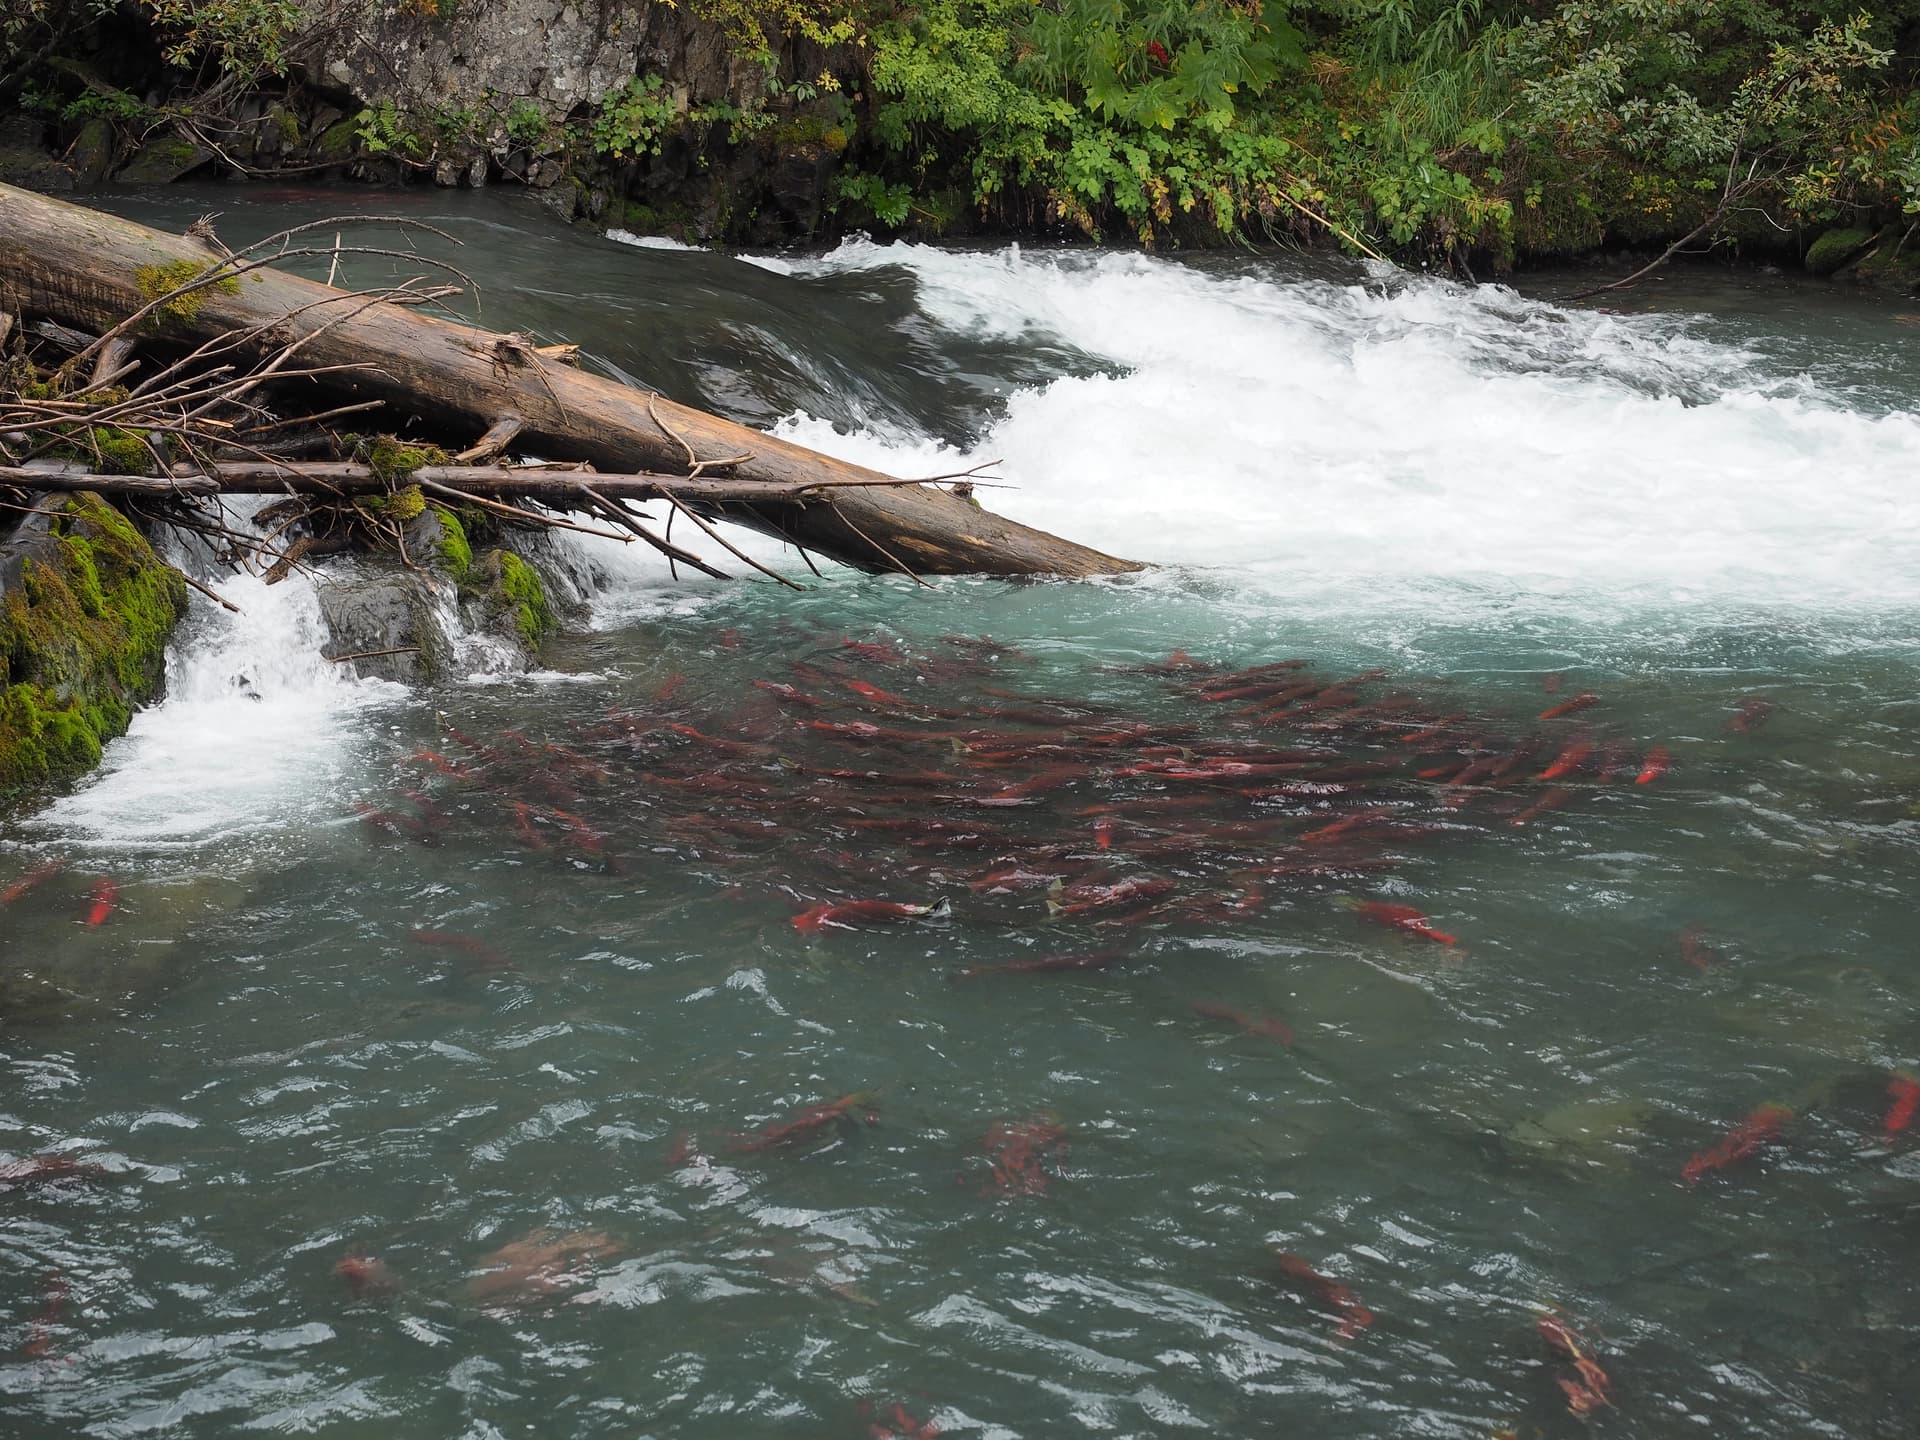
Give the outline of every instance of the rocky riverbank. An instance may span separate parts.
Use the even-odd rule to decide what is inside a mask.
[[[1528,264],[1667,247],[1789,265],[1903,291],[1920,281],[1909,238],[1920,199],[1920,142],[1903,117],[1915,24],[1898,16],[1817,22],[1767,6],[1695,20],[1594,18],[1579,6],[1487,6],[1474,23],[1396,38],[1356,12],[1251,4],[1030,8],[983,0],[926,0],[905,8],[826,0],[275,0],[246,31],[231,0],[145,0],[99,20],[70,0],[43,0],[46,13],[78,16],[47,39],[42,77],[9,85],[7,25],[0,21],[0,177],[41,189],[221,176],[529,186],[560,216],[695,242],[760,246],[825,242],[853,228],[922,238],[986,232],[1187,246],[1256,241],[1333,246],[1482,278]],[[1602,54],[1635,71],[1632,81],[1596,71]]]

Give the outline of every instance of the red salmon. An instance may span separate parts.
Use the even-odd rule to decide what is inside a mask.
[[[1655,745],[1647,751],[1642,767],[1636,778],[1636,784],[1644,785],[1650,784],[1664,776],[1669,770],[1671,763],[1670,753],[1665,746]]]
[[[900,706],[907,706],[912,702],[862,680],[847,681],[847,688],[873,703]]]
[[[872,900],[832,902],[815,906],[793,917],[791,923],[795,929],[805,932],[816,932],[828,926],[852,929],[864,923],[947,917],[951,912],[950,902],[944,899],[934,904],[917,904]]]
[[[0,892],[0,905],[10,904],[22,898],[50,878],[64,870],[66,862],[60,859],[51,859],[36,866]]]
[[[116,907],[119,887],[112,879],[103,878],[96,885],[93,892],[92,903],[84,923],[90,927],[97,927],[105,923]]]
[[[1441,944],[1454,945],[1458,943],[1456,937],[1435,929],[1427,916],[1413,907],[1407,905],[1371,900],[1355,906],[1356,913],[1375,923],[1407,931]]]
[[[1342,1339],[1354,1338],[1371,1326],[1375,1318],[1372,1312],[1361,1304],[1348,1287],[1316,1270],[1300,1255],[1276,1251],[1275,1258],[1281,1276],[1297,1288],[1304,1291],[1341,1318],[1335,1333]]]
[[[1568,700],[1541,712],[1539,718],[1543,720],[1559,718],[1572,714],[1598,703],[1600,698],[1595,692],[1582,692]]]
[[[1714,1147],[1694,1154],[1682,1169],[1682,1179],[1689,1185],[1697,1184],[1709,1171],[1722,1170],[1757,1153],[1763,1146],[1777,1138],[1786,1121],[1793,1117],[1793,1112],[1784,1106],[1768,1104],[1758,1107]]]
[[[1559,755],[1537,778],[1544,780],[1558,779],[1575,771],[1592,755],[1594,748],[1592,741],[1580,739],[1569,743]]]
[[[864,1121],[868,1126],[878,1125],[877,1096],[873,1091],[852,1092],[831,1102],[802,1108],[785,1121],[769,1125],[749,1136],[736,1138],[731,1148],[737,1153],[759,1153],[786,1148],[816,1139],[830,1127],[837,1127],[843,1122]]]
[[[1889,1137],[1906,1130],[1920,1109],[1920,1082],[1910,1076],[1896,1075],[1889,1083],[1887,1089],[1892,1102],[1884,1119],[1884,1133]]]
[[[1700,924],[1688,925],[1679,935],[1680,952],[1685,962],[1697,970],[1706,971],[1714,967],[1719,958],[1716,952],[1704,942],[1705,929]]]
[[[358,1253],[354,1253],[342,1257],[334,1266],[334,1274],[340,1278],[354,1299],[375,1299],[393,1294],[399,1288],[394,1275],[384,1261],[377,1257]]]

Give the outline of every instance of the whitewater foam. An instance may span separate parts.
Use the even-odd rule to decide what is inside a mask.
[[[820,258],[786,262],[796,281],[894,266],[912,273],[926,316],[954,334],[1056,342],[1113,362],[1114,373],[1065,377],[1014,393],[983,439],[968,450],[834,428],[801,414],[788,418],[780,434],[895,474],[953,470],[996,457],[1014,489],[989,501],[1010,516],[1121,554],[1168,564],[1233,569],[1259,590],[1350,607],[1431,606],[1435,580],[1481,602],[1571,601],[1631,609],[1732,605],[1905,608],[1920,604],[1920,510],[1908,478],[1920,468],[1920,422],[1911,413],[1861,414],[1802,374],[1771,373],[1755,352],[1702,336],[1689,320],[1561,309],[1499,287],[1472,288],[1378,273],[1352,284],[1209,271],[1141,255],[962,251],[855,240]]]
[[[198,599],[168,654],[168,694],[164,703],[138,712],[127,735],[108,746],[103,766],[89,781],[36,816],[33,825],[82,847],[95,844],[117,849],[193,850],[339,814],[341,785],[357,768],[355,751],[366,742],[362,715],[405,699],[405,686],[349,678],[319,654],[328,636],[312,581],[297,575],[274,587],[255,576],[239,575],[220,581],[215,588],[240,610],[238,615]]]

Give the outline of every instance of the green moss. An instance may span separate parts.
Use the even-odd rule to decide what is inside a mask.
[[[298,119],[291,111],[276,104],[269,112],[269,120],[276,128],[284,145],[289,149],[296,147],[299,142],[301,133]]]
[[[362,458],[378,478],[390,485],[397,484],[423,466],[448,464],[449,458],[445,451],[430,445],[409,445],[389,435],[375,438],[363,447]],[[409,519],[421,512],[417,508],[405,515],[394,515],[395,519]]]
[[[178,572],[160,562],[138,530],[96,495],[71,496],[54,517],[51,540],[21,562],[18,584],[0,593],[0,796],[75,776],[98,763],[103,743],[126,730],[134,707],[156,694],[163,678],[165,644],[186,603],[186,586]]]
[[[1873,240],[1873,232],[1854,228],[1842,228],[1826,231],[1808,248],[1804,260],[1806,270],[1812,275],[1825,276],[1836,272],[1857,252]]]
[[[100,619],[106,612],[106,599],[100,583],[91,542],[77,535],[64,536],[62,542],[67,551],[66,566],[70,587],[83,613],[90,618]]]
[[[102,473],[121,475],[139,475],[148,473],[152,467],[152,456],[140,432],[107,427],[94,427],[90,433],[95,459]]]
[[[1883,243],[1859,261],[1849,272],[1850,279],[1884,289],[1910,293],[1920,288],[1920,245],[1910,244],[1903,249],[1896,243]]]
[[[352,158],[359,144],[357,121],[349,117],[336,122],[323,131],[314,143],[311,152],[312,160],[322,164],[343,164]]]
[[[134,273],[135,285],[150,304],[210,273],[218,262],[204,265],[185,259],[138,267]],[[198,315],[209,292],[239,294],[238,279],[231,275],[226,275],[201,288],[174,298],[158,309],[150,319],[155,323],[168,319],[191,320]]]
[[[851,141],[844,125],[827,112],[796,115],[777,125],[771,133],[771,140],[783,150],[818,145],[835,154],[843,152]]]
[[[362,497],[355,502],[361,509],[387,520],[404,524],[424,513],[427,504],[418,484],[408,484],[383,496]]]
[[[501,590],[513,625],[530,651],[537,651],[543,639],[555,628],[556,622],[538,573],[518,556],[503,550],[495,550],[489,558],[497,557]]]
[[[431,507],[440,524],[441,537],[437,545],[438,554],[444,567],[457,582],[466,580],[472,566],[472,551],[466,532],[458,517],[446,506],[436,505]]]

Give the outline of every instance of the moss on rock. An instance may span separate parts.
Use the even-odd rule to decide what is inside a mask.
[[[518,556],[506,551],[496,551],[500,564],[501,591],[509,603],[509,614],[515,628],[530,652],[537,652],[543,640],[557,625],[539,573]]]
[[[148,473],[152,469],[153,457],[140,432],[109,427],[94,427],[90,436],[102,474],[139,475]]]
[[[557,628],[557,620],[539,572],[518,555],[499,547],[490,551],[471,568],[468,589],[483,609],[488,624],[510,639],[517,639],[531,655],[536,654],[545,638]]]
[[[135,707],[155,696],[163,685],[165,643],[186,604],[186,587],[179,573],[161,562],[133,525],[96,495],[72,495],[53,516],[46,535],[17,543],[0,568],[0,797],[77,776],[98,763],[104,743],[125,732]]]
[[[459,518],[447,506],[435,505],[431,509],[439,524],[441,534],[436,546],[440,563],[456,581],[464,581],[470,572],[473,560],[471,546],[465,530]]]
[[[1831,275],[1840,269],[1873,239],[1873,232],[1855,228],[1840,228],[1826,231],[1809,247],[1804,258],[1804,264],[1808,273],[1817,276]]]

